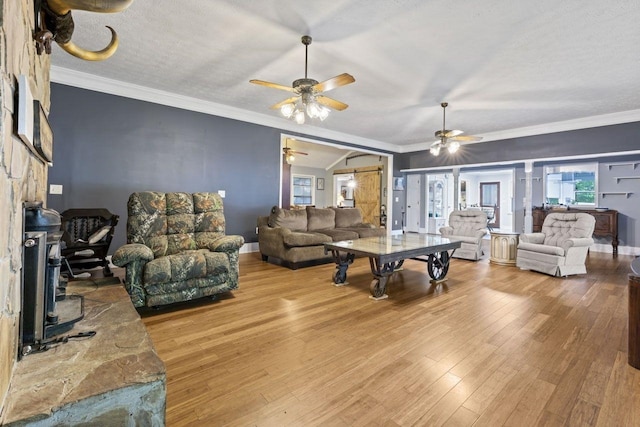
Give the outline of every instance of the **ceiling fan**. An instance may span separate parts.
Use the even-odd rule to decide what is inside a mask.
[[[295,160],[295,155],[308,155],[308,153],[299,151],[293,149],[288,147],[288,138],[285,143],[285,147],[283,147],[283,153],[285,157],[285,161],[290,164],[291,163]]]
[[[308,47],[312,41],[311,36],[305,35],[300,39],[305,46],[305,74],[304,78],[298,79],[293,82],[291,87],[261,80],[251,79],[250,83],[261,85],[294,93],[295,95],[270,107],[273,109],[279,109],[284,116],[288,118],[293,118],[298,124],[303,124],[305,120],[305,114],[311,118],[318,118],[322,120],[326,119],[331,109],[341,111],[346,109],[348,105],[340,101],[322,95],[323,93],[348,84],[355,82],[355,78],[347,73],[344,73],[329,79],[322,82],[307,77],[308,59]]]
[[[464,132],[460,130],[447,130],[445,122],[446,116],[446,108],[448,105],[447,101],[440,104],[443,109],[443,125],[442,130],[435,131],[435,137],[439,138],[439,140],[433,143],[430,148],[430,153],[435,156],[438,156],[442,148],[447,148],[448,151],[453,154],[460,148],[460,142],[471,142],[480,141],[482,137],[467,135],[462,135]]]

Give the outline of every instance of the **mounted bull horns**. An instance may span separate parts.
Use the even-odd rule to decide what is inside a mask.
[[[110,27],[106,26],[111,32],[111,41],[104,49],[97,51],[91,51],[81,48],[71,41],[74,29],[74,24],[71,14],[71,10],[79,10],[102,13],[112,13],[119,12],[129,7],[133,0],[42,0],[41,7],[44,20],[40,25],[40,31],[35,35],[38,53],[41,53],[43,49],[50,54],[50,39],[56,41],[63,50],[78,58],[90,61],[99,61],[109,58],[116,50],[118,46],[118,38],[116,32]]]

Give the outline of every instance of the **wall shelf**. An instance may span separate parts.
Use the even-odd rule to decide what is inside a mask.
[[[640,176],[628,176],[624,177],[616,177],[616,183],[618,183],[622,180],[631,179],[640,179]]]
[[[620,163],[608,164],[608,169],[610,170],[613,168],[611,167],[620,166],[632,166],[633,169],[636,169],[639,164],[640,166],[640,162],[633,162],[629,163]]]
[[[601,192],[600,195],[604,198],[609,195],[623,195],[627,197],[625,198],[629,198],[630,195],[634,193],[631,192]]]

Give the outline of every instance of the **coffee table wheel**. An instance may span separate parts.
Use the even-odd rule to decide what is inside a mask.
[[[448,271],[449,265],[449,253],[446,251],[442,251],[442,252],[431,254],[428,259],[428,272],[431,278],[435,280],[439,280],[443,279],[446,275]]]
[[[385,288],[385,283],[379,278],[374,278],[371,283],[370,286],[370,291],[373,297],[376,298],[380,298],[384,296]]]
[[[339,269],[335,272],[333,280],[335,284],[342,284],[346,282],[346,280],[347,276],[346,271],[341,271],[341,269]]]

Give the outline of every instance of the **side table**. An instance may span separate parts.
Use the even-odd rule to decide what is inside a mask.
[[[519,233],[511,232],[492,231],[490,234],[491,236],[491,241],[490,246],[491,248],[490,263],[501,265],[516,265],[516,256],[519,237]]]

